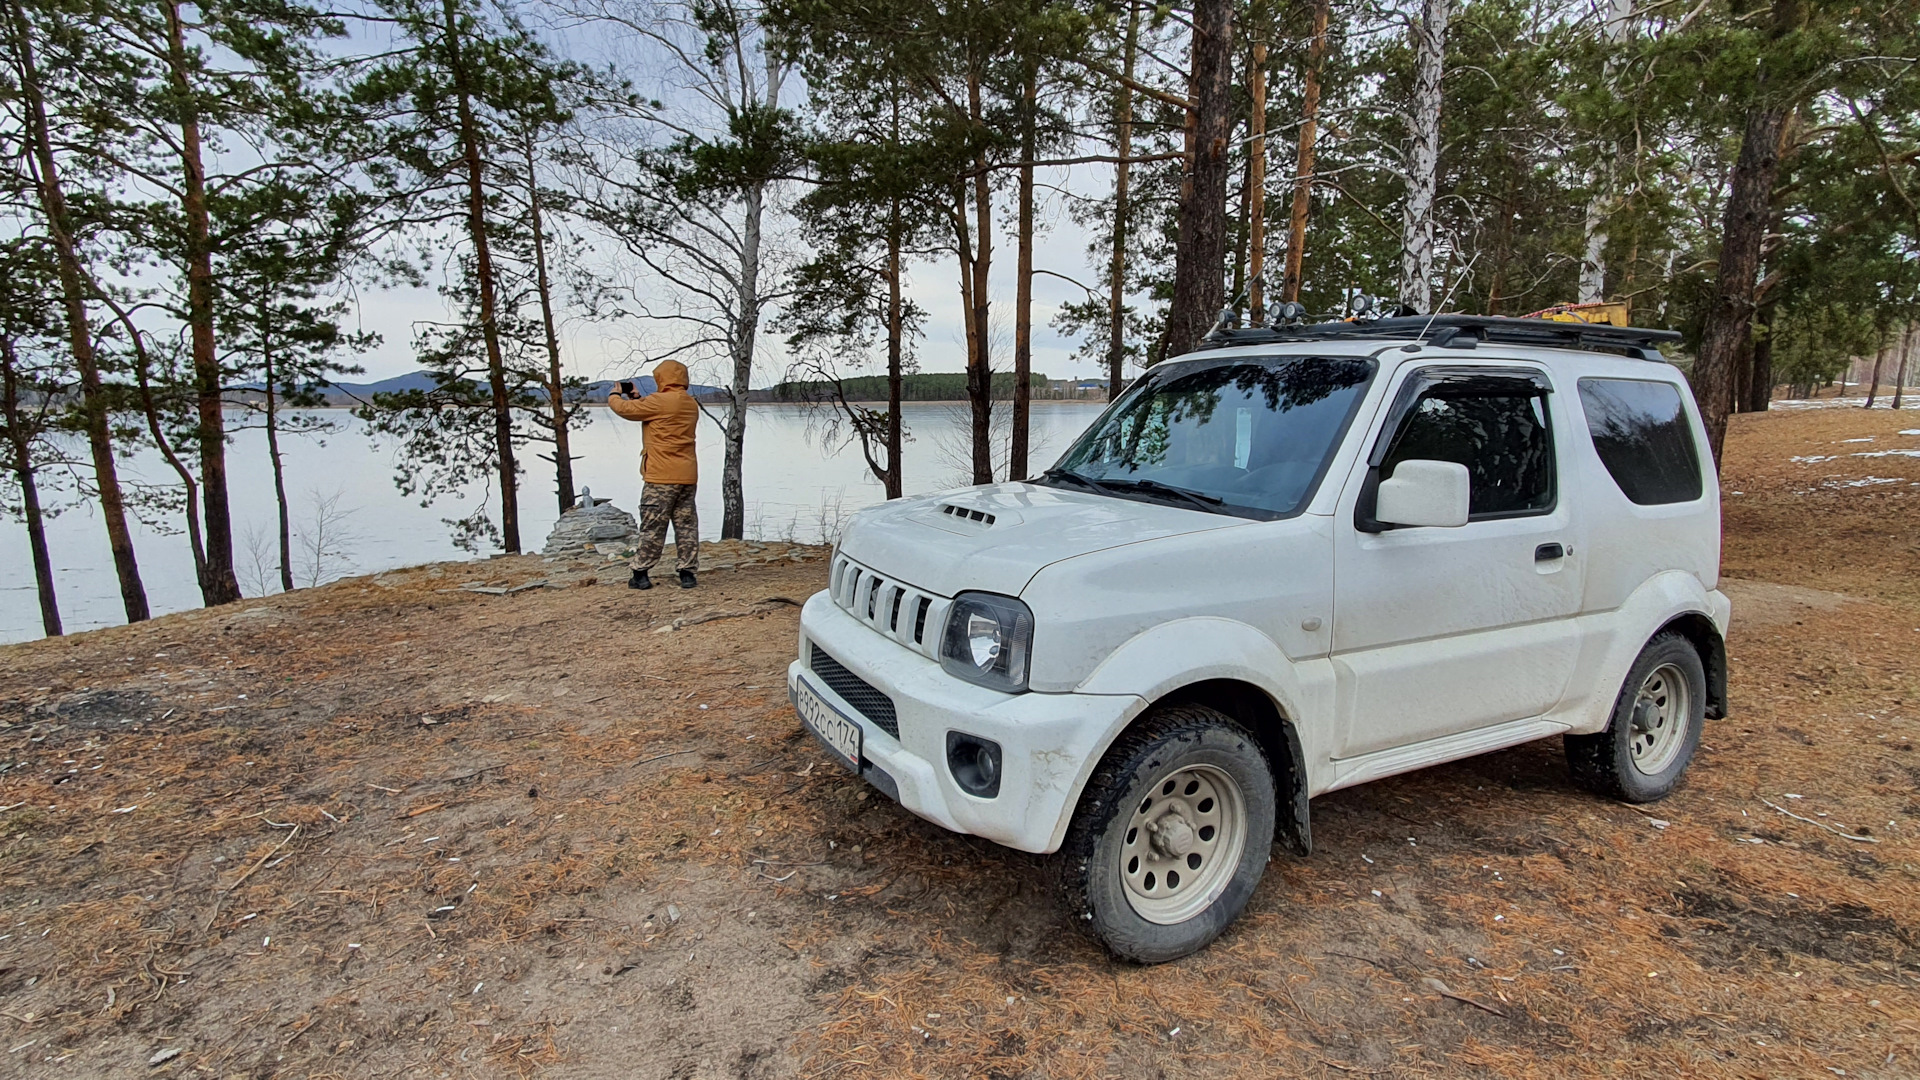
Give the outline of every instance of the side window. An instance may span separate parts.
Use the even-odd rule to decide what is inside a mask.
[[[1436,385],[1424,391],[1404,419],[1381,466],[1380,477],[1390,478],[1399,461],[1414,459],[1456,462],[1467,467],[1470,475],[1470,521],[1550,512],[1556,503],[1556,470],[1545,395],[1531,383],[1511,380],[1511,389],[1497,384],[1507,380],[1481,379],[1467,385]]]
[[[1621,491],[1636,505],[1658,505],[1693,501],[1702,495],[1703,483],[1700,461],[1679,388],[1671,383],[1647,380],[1586,378],[1579,381],[1578,390],[1596,452]]]

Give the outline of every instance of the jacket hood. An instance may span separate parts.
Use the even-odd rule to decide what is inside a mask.
[[[680,362],[672,360],[664,360],[657,365],[654,372],[654,377],[657,389],[662,390],[678,389],[685,390],[689,385],[688,369]]]

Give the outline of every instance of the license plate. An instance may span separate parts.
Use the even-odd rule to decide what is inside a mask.
[[[843,715],[812,689],[807,680],[803,677],[795,680],[794,706],[804,725],[825,744],[851,770],[858,773],[863,733],[861,727]]]

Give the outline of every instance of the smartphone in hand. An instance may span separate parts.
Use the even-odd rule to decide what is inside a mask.
[[[630,380],[621,380],[618,384],[619,393],[624,397],[631,398],[635,396],[635,389],[634,382]]]

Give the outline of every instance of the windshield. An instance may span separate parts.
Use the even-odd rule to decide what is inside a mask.
[[[1043,479],[1060,486],[1083,486],[1119,496],[1163,501],[1216,512],[1263,518],[1287,517],[1303,508],[1375,371],[1370,358],[1239,358],[1198,366],[1182,362],[1149,372],[1093,425]]]

